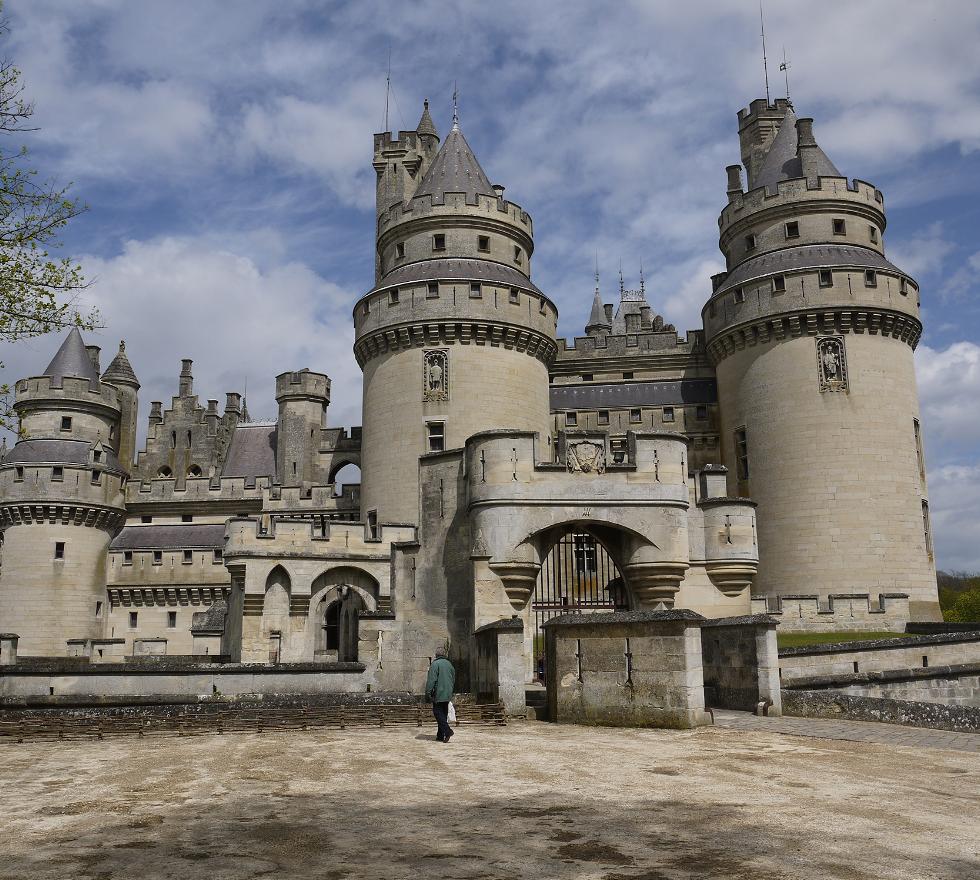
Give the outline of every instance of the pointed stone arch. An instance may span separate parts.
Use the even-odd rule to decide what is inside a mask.
[[[320,573],[311,584],[311,596],[306,635],[307,656],[324,661],[352,661],[358,659],[359,613],[376,611],[380,587],[376,579],[367,572],[354,566],[337,566]]]

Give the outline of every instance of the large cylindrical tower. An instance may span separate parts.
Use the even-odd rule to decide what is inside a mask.
[[[742,191],[740,166],[729,166],[728,203],[720,215],[720,243],[729,271],[714,278],[714,291],[703,312],[708,350],[717,370],[724,461],[729,467],[732,494],[750,494],[758,503],[759,570],[754,589],[755,595],[795,595],[908,594],[914,619],[937,619],[939,614],[912,353],[921,333],[919,291],[914,281],[884,257],[883,238],[886,223],[882,193],[870,184],[842,176],[815,142],[811,119],[797,119],[789,102],[758,100],[739,114],[742,154],[748,177],[747,191]]]
[[[556,351],[557,307],[529,280],[533,243],[531,217],[517,205],[503,198],[503,188],[491,185],[456,124],[407,201],[389,205],[379,200],[376,285],[354,306],[355,354],[363,372],[362,509],[369,520],[416,523],[419,515],[418,457],[462,446],[470,435],[496,427],[538,431],[543,444],[548,442],[549,411],[548,366]],[[385,157],[392,153],[390,137],[375,136],[375,167],[379,175],[394,174]]]
[[[106,614],[105,564],[107,546],[125,520],[124,491],[127,473],[114,452],[120,420],[120,406],[116,387],[100,381],[97,367],[88,354],[77,330],[73,330],[43,375],[17,382],[14,407],[21,421],[21,439],[0,462],[0,528],[3,532],[3,564],[0,573],[0,629],[19,635],[19,652],[26,655],[65,655],[68,640],[103,637]]]

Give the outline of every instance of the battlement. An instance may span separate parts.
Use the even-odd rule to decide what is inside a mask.
[[[419,149],[419,133],[415,130],[399,131],[397,137],[393,138],[390,131],[373,134],[374,152],[376,158],[385,153],[392,152],[392,153],[413,151]]]
[[[396,226],[415,220],[427,218],[456,217],[463,214],[507,224],[529,237],[533,237],[533,225],[531,216],[519,205],[504,198],[477,194],[475,202],[467,202],[463,193],[447,193],[443,202],[436,201],[428,194],[414,197],[406,202],[393,205],[378,216],[378,233],[379,241],[384,233]]]
[[[416,526],[397,524],[378,524],[375,538],[370,524],[361,522],[333,522],[323,519],[316,521],[306,518],[271,518],[267,523],[255,518],[233,518],[227,524],[224,560],[231,565],[236,558],[243,557],[272,555],[280,557],[292,547],[303,550],[304,554],[312,558],[324,556],[335,557],[340,552],[346,557],[365,554],[386,557],[391,553],[391,544],[417,541]]]
[[[344,486],[343,495],[336,496],[334,484],[306,488],[300,487],[273,486],[262,489],[263,513],[294,512],[325,512],[344,511],[357,512],[357,498],[359,494],[359,485]]]
[[[909,595],[902,593],[880,593],[875,601],[869,593],[831,594],[824,599],[816,594],[808,595],[757,596],[751,598],[752,613],[768,614],[778,619],[780,632],[791,632],[812,630],[825,631],[885,631],[904,632],[905,625],[910,619]]]
[[[108,530],[121,528],[124,518],[124,488],[127,478],[124,473],[70,464],[20,464],[0,467],[0,528],[33,522],[58,522],[91,525]]]
[[[683,340],[675,330],[655,330],[647,328],[638,333],[576,337],[571,340],[559,337],[556,362],[565,362],[583,358],[643,357],[658,358],[667,358],[671,356],[691,356],[704,349],[704,333],[700,330],[688,330]]]
[[[740,109],[737,113],[740,127],[749,123],[759,116],[765,113],[776,115],[784,115],[792,105],[787,98],[778,98],[772,103],[763,97],[752,101],[748,107]]]
[[[331,382],[327,375],[304,368],[299,371],[282,373],[276,377],[276,399],[279,403],[284,400],[298,398],[321,401],[325,404],[329,403]]]
[[[260,500],[272,484],[269,478],[260,477],[254,480],[254,485],[250,485],[245,477],[224,477],[214,480],[204,477],[187,477],[182,488],[178,488],[176,478],[157,478],[147,481],[132,481],[127,487],[127,504],[160,503],[165,504],[221,502],[221,501]]]
[[[37,376],[19,380],[15,386],[15,395],[14,408],[18,412],[43,406],[53,406],[59,408],[67,408],[65,404],[100,410],[111,410],[113,415],[118,416],[120,410],[119,393],[115,386],[98,381],[72,377],[59,377]]]

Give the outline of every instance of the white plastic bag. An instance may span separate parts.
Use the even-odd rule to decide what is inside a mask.
[[[448,705],[448,722],[451,724],[457,724],[457,717],[455,707],[451,700]]]

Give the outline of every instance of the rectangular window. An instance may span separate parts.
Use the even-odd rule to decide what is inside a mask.
[[[517,264],[521,264],[523,259],[523,252],[521,248],[515,245],[514,250],[514,262]]]
[[[213,549],[213,564],[221,564],[223,561],[223,550],[219,548]]]
[[[834,235],[846,235],[846,223],[844,219],[836,218],[833,221],[833,231]]]
[[[189,564],[193,562],[193,551],[189,549],[185,549],[183,552],[183,564]]]
[[[162,557],[162,551],[154,549],[152,559],[154,565],[161,565],[163,560]]]
[[[54,466],[52,469],[52,481],[63,481],[64,472],[62,466]]]
[[[101,471],[93,470],[91,474],[91,485],[101,485]]]
[[[928,556],[931,558],[933,557],[933,549],[928,501],[924,500],[921,502],[925,543]]]
[[[878,243],[879,237],[877,228],[874,226],[869,226],[869,238],[872,243]]]
[[[629,410],[629,419],[630,423],[635,424],[642,422],[642,410],[638,408],[633,408]]]
[[[399,290],[396,288],[389,290],[388,301],[389,306],[397,305],[399,302]]]
[[[96,601],[95,612],[95,617],[98,618],[102,616],[103,602],[101,601]]]
[[[662,420],[666,423],[670,423],[674,422],[674,408],[671,406],[663,406],[663,416]]]
[[[515,288],[511,288],[509,292],[509,302],[512,304],[520,304],[520,291]]]
[[[908,283],[906,278],[902,277],[899,281],[900,293],[904,296],[908,296]]]
[[[62,416],[61,419],[61,431],[70,431],[72,428],[72,418],[68,416]]]
[[[755,234],[750,234],[745,236],[745,246],[746,250],[755,250],[757,242]]]
[[[167,611],[167,624],[168,628],[172,629],[176,628],[177,622],[177,611]]]
[[[444,450],[445,446],[445,423],[440,421],[438,422],[426,422],[427,440],[427,447],[429,452],[439,452]]]
[[[696,407],[696,419],[700,421],[705,421],[708,417],[708,411],[706,405],[700,405]]]
[[[576,572],[582,575],[595,572],[597,567],[597,554],[595,538],[590,535],[574,535],[573,540],[574,555]]]
[[[577,427],[578,423],[577,412],[565,412],[565,423],[566,427]]]
[[[438,298],[439,294],[439,287],[437,282],[429,282],[427,286],[427,292],[426,294],[427,298]]]
[[[379,536],[378,515],[376,510],[370,510],[367,514],[367,521],[369,540],[379,540]]]
[[[433,251],[444,251],[446,248],[446,238],[444,234],[435,234],[432,238],[432,247]]]
[[[151,515],[141,515],[141,524],[151,524],[153,519]]]
[[[829,287],[833,285],[833,274],[831,270],[819,270],[819,287]]]
[[[625,380],[632,380],[634,377],[634,373],[632,372],[624,372],[621,377]]]
[[[739,287],[734,290],[734,302],[737,304],[744,303],[745,299],[745,294],[743,288]]]
[[[192,514],[181,514],[181,523],[192,523],[194,518]]]
[[[24,481],[24,467],[20,466],[16,466],[15,471],[15,481]]]
[[[396,257],[400,259],[405,257],[405,244],[400,242],[396,244]]]
[[[593,381],[594,374],[581,374],[581,380],[584,382],[589,382]]]
[[[55,542],[54,558],[57,560],[63,560],[65,557],[65,542]]]
[[[133,565],[133,551],[129,550],[125,550],[123,554],[123,565]]]
[[[484,236],[480,235],[482,236],[478,236],[478,251],[484,253],[490,253],[490,240],[489,236]]]
[[[790,221],[785,223],[785,239],[794,239],[800,237],[799,221]]]
[[[366,300],[363,305],[362,310],[363,315],[367,316],[370,312],[370,301]]]
[[[917,457],[917,461],[921,480],[925,482],[926,474],[924,460],[924,455],[921,436],[920,424],[918,419],[913,419],[914,438],[915,442]]]
[[[138,612],[133,611],[129,613],[129,629],[136,629],[138,625]]]
[[[598,425],[603,426],[609,424],[609,410],[599,410],[597,418]]]
[[[865,286],[870,287],[877,287],[877,281],[876,272],[873,270],[865,270]]]
[[[102,456],[102,452],[99,450],[93,450],[93,460],[97,463],[101,461]]]
[[[482,287],[480,282],[471,282],[470,287],[470,298],[482,298]]]
[[[774,275],[772,281],[772,286],[773,292],[779,293],[781,292],[785,292],[786,288],[785,275]]]
[[[734,434],[736,465],[737,475],[739,480],[748,480],[749,476],[749,466],[746,429],[743,427],[735,430]]]

